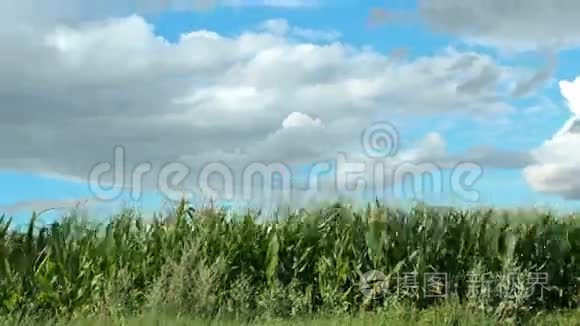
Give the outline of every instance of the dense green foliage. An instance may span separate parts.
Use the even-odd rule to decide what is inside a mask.
[[[339,203],[310,211],[300,210],[282,219],[273,218],[266,222],[257,222],[254,212],[234,216],[221,209],[204,209],[189,215],[183,202],[169,218],[157,218],[147,223],[134,211],[125,211],[102,225],[95,225],[73,216],[51,225],[36,225],[34,216],[27,231],[11,231],[7,217],[0,219],[0,315],[5,316],[40,316],[44,318],[101,315],[117,316],[156,312],[207,318],[285,318],[318,315],[346,315],[368,311],[379,311],[403,304],[421,309],[453,300],[463,307],[503,320],[529,318],[536,312],[579,307],[580,301],[580,223],[576,218],[557,218],[548,214],[517,218],[482,210],[441,212],[418,207],[407,212],[391,210],[377,204],[360,211]],[[385,295],[369,298],[361,290],[361,275],[373,270],[381,271],[387,278],[380,284]],[[415,273],[417,290],[402,291],[400,280],[404,273]],[[531,293],[529,281],[540,273],[546,273],[548,280],[541,293],[537,285]],[[430,273],[446,273],[447,281],[428,285],[424,276]],[[434,286],[447,285],[446,297],[430,297],[426,291]],[[473,282],[475,275],[486,275],[492,282]]]
[[[448,302],[426,309],[418,309],[411,306],[390,306],[388,310],[372,313],[363,313],[352,316],[310,316],[306,318],[254,320],[250,323],[243,323],[259,326],[365,326],[369,325],[378,326],[412,325],[417,326],[455,326],[459,325],[478,326],[494,326],[499,324],[493,317],[453,302]],[[113,325],[134,326],[158,326],[162,325],[181,326],[234,326],[242,324],[239,320],[219,319],[205,319],[188,316],[183,316],[164,314],[146,313],[138,316],[115,316],[105,315],[75,318],[71,320],[64,320],[36,321],[32,319],[0,319],[0,326],[12,326],[16,324],[24,326],[109,326]],[[574,311],[563,311],[546,314],[541,314],[527,320],[527,325],[542,326],[578,326],[580,319],[580,310]]]

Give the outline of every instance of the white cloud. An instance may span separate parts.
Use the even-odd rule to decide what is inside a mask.
[[[313,118],[303,113],[297,112],[292,112],[286,117],[282,123],[282,128],[289,128],[312,127],[318,127],[322,126],[322,121],[318,118]]]
[[[580,77],[577,77],[573,82],[563,81],[559,83],[562,96],[566,99],[570,109],[573,115],[555,135],[551,139],[547,140],[538,148],[533,150],[532,154],[536,162],[524,169],[524,174],[528,182],[535,190],[544,192],[557,194],[567,198],[580,199],[580,158],[580,120]]]
[[[429,56],[395,62],[386,54],[337,42],[314,43],[267,31],[248,31],[229,37],[205,30],[193,31],[183,35],[173,44],[154,34],[154,28],[138,15],[71,24],[52,24],[42,29],[31,29],[14,39],[2,34],[0,44],[8,44],[0,58],[0,146],[2,153],[0,168],[25,170],[84,179],[97,162],[112,159],[113,146],[122,144],[127,154],[125,161],[128,170],[141,162],[151,162],[158,170],[167,162],[186,161],[194,173],[208,161],[222,160],[235,167],[250,161],[271,161],[302,164],[336,157],[336,151],[344,149],[360,151],[360,132],[379,116],[392,118],[455,114],[471,118],[498,117],[512,108],[500,100],[496,90],[514,78],[513,69],[500,65],[487,55],[450,49]],[[324,124],[324,128],[283,128],[289,126]],[[433,144],[438,146],[437,137],[432,137]]]
[[[570,82],[571,81],[561,81],[559,84],[561,91],[562,95],[566,98],[568,105],[570,109],[574,115],[580,115],[580,77],[577,77],[574,81]]]

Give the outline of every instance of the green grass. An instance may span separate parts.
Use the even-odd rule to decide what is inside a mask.
[[[471,325],[476,326],[491,325],[498,325],[497,320],[482,313],[469,310],[464,307],[455,305],[446,305],[419,311],[411,307],[401,307],[379,312],[363,314],[355,316],[297,318],[290,320],[256,320],[244,324],[263,326],[307,325],[318,326],[351,326],[382,325],[386,326],[401,325],[433,326],[438,325]],[[191,317],[162,315],[158,314],[145,314],[145,315],[123,318],[119,317],[115,318],[108,317],[78,318],[73,320],[53,322],[9,319],[0,321],[0,325],[47,326],[100,326],[111,325],[144,326],[170,325],[177,326],[213,325],[226,326],[242,325],[242,321],[228,320],[218,320],[198,319]],[[537,316],[528,320],[528,324],[542,326],[571,326],[580,324],[580,311],[567,311]],[[503,324],[515,324],[515,321],[505,320]]]
[[[363,210],[356,210],[339,203],[308,211],[300,210],[283,219],[272,216],[269,222],[257,222],[255,213],[231,215],[221,209],[202,209],[190,217],[183,202],[171,216],[159,217],[148,223],[135,211],[123,211],[103,225],[96,225],[73,214],[52,225],[37,225],[35,214],[27,230],[13,230],[6,216],[0,218],[0,315],[5,324],[47,324],[52,320],[100,324],[207,324],[209,320],[232,321],[260,324],[309,323],[327,325],[389,324],[450,325],[459,324],[490,325],[498,322],[571,325],[577,320],[580,303],[580,222],[574,217],[561,218],[539,212],[513,214],[481,210],[444,212],[418,207],[407,212],[392,210],[376,203]],[[386,278],[380,285],[383,294],[369,299],[361,290],[361,275],[372,270],[380,271]],[[542,296],[538,285],[530,293],[532,276],[548,276]],[[437,272],[446,274],[447,279],[428,284],[425,277]],[[474,275],[485,276],[490,282],[474,282]],[[418,292],[403,286],[416,285]]]

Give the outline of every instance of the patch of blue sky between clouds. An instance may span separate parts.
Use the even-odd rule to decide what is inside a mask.
[[[282,8],[249,7],[242,10],[234,8],[220,8],[206,12],[180,12],[172,11],[146,16],[147,21],[154,25],[156,33],[171,42],[176,42],[183,33],[195,30],[210,30],[227,37],[234,37],[245,31],[255,30],[262,22],[273,19],[286,19],[291,26],[320,31],[335,31],[341,34],[339,41],[357,47],[370,46],[379,52],[388,52],[402,48],[409,48],[409,55],[421,55],[430,54],[456,40],[448,36],[431,33],[425,26],[404,21],[394,21],[380,26],[372,27],[368,26],[369,12],[375,7],[382,4],[346,2],[334,2],[330,4],[326,3],[322,6],[305,10],[289,10]],[[412,7],[406,7],[400,4],[401,10],[412,10]]]
[[[71,181],[52,177],[48,177],[31,173],[0,171],[0,184],[3,190],[0,199],[0,215],[5,214],[12,217],[15,225],[26,224],[33,211],[39,212],[45,211],[41,217],[41,222],[49,224],[76,207],[89,214],[91,218],[100,219],[106,218],[116,213],[122,208],[132,208],[140,210],[146,215],[150,216],[155,212],[164,208],[167,201],[164,197],[156,191],[145,191],[135,199],[129,190],[123,192],[116,198],[112,200],[101,200],[91,192],[87,183]]]

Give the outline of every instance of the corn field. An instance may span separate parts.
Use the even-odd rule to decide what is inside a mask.
[[[577,308],[580,304],[580,224],[577,219],[538,214],[522,217],[482,210],[441,212],[418,206],[408,211],[390,209],[378,203],[369,204],[367,208],[358,210],[339,203],[308,211],[300,210],[281,218],[273,216],[266,221],[257,221],[257,211],[235,214],[219,208],[202,209],[189,214],[186,203],[182,202],[170,216],[159,216],[147,223],[137,211],[126,210],[99,225],[72,214],[51,225],[38,225],[34,214],[27,230],[14,230],[7,215],[0,218],[0,315],[5,316],[37,316],[41,318],[68,318],[87,315],[129,315],[152,311],[209,318],[234,318],[250,320],[260,317],[287,318],[317,314],[347,315],[363,311],[378,311],[403,302],[421,309],[452,300],[500,319],[521,318],[545,311]],[[372,286],[363,281],[376,270],[381,279]]]

